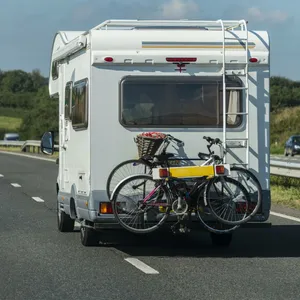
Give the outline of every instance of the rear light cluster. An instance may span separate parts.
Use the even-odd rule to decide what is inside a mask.
[[[99,213],[102,214],[113,214],[113,210],[111,202],[103,202],[99,204]]]
[[[167,178],[169,176],[169,172],[168,169],[159,169],[159,174],[160,178]]]
[[[224,174],[225,172],[225,167],[222,165],[217,165],[215,168],[216,174],[220,175],[218,174]]]

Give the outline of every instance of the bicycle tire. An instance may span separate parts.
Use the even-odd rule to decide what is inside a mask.
[[[123,223],[118,214],[117,213],[116,201],[119,194],[123,187],[129,183],[131,181],[141,179],[150,180],[155,182],[151,175],[145,174],[135,174],[137,175],[133,175],[129,176],[123,180],[122,181],[115,190],[111,201],[114,214],[115,217],[119,224],[125,229],[133,233],[140,234],[147,234],[159,229],[165,222],[170,214],[171,208],[170,192],[168,188],[164,186],[163,187],[165,193],[166,191],[166,195],[167,205],[166,211],[161,219],[158,224],[150,228],[146,229],[134,229]]]
[[[248,176],[251,177],[256,184],[258,192],[258,198],[257,203],[255,208],[249,215],[251,218],[255,216],[260,207],[262,203],[262,195],[263,193],[261,185],[257,177],[249,170],[242,167],[232,166],[230,167],[231,171],[236,171],[239,173],[244,173]]]
[[[197,216],[201,223],[203,227],[207,230],[212,233],[221,234],[226,234],[231,232],[239,228],[241,226],[239,225],[227,225],[228,226],[232,226],[231,228],[225,229],[219,229],[212,227],[207,223],[205,222],[201,216],[200,209],[200,205],[199,205],[201,197],[201,192],[205,193],[204,192],[205,190],[205,186],[202,186],[202,187],[198,189],[198,195],[196,205]],[[220,224],[220,226],[225,225],[226,225],[221,222],[217,220],[216,219],[215,224]]]
[[[110,173],[107,180],[106,185],[106,192],[109,199],[110,199],[113,189],[111,189],[111,184],[114,174],[115,176],[116,171],[122,167],[127,164],[131,164],[135,163],[142,164],[148,167],[149,167],[143,160],[137,159],[131,159],[124,161],[120,163],[116,166],[113,169]],[[140,173],[136,173],[134,174],[130,174],[133,175],[138,174]],[[151,174],[151,170],[150,168],[150,173],[148,174]],[[144,174],[146,173],[142,173],[140,174]],[[123,178],[123,179],[127,177],[127,176]],[[130,176],[129,174],[128,176]]]
[[[249,193],[247,191],[243,185],[238,181],[229,177],[225,176],[222,176],[218,177],[214,177],[208,181],[207,185],[205,186],[204,199],[205,201],[208,205],[210,209],[212,214],[216,219],[225,224],[230,225],[239,225],[247,223],[251,218],[249,215],[243,219],[239,221],[229,221],[222,218],[217,214],[213,208],[211,202],[211,198],[207,197],[207,193],[210,189],[210,188],[215,181],[222,179],[233,184],[240,188],[245,197],[247,202],[251,202]]]

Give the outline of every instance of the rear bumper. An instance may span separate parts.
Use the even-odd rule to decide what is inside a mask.
[[[120,229],[123,227],[115,220],[114,215],[106,214],[108,215],[103,215],[97,214],[93,220],[91,220],[94,224],[95,229],[99,230],[106,229]],[[260,228],[271,227],[272,224],[270,222],[266,222],[269,218],[262,215],[256,215],[251,222],[249,222],[240,226],[240,228]],[[201,223],[196,214],[192,214],[192,219],[190,223],[188,225],[189,228],[195,230],[205,230]],[[177,220],[176,216],[172,215],[170,215],[167,220],[162,227],[167,227],[177,222]]]

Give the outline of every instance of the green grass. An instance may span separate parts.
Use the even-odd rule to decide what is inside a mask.
[[[0,116],[0,127],[1,131],[12,132],[18,132],[19,129],[22,123],[22,118],[16,117]]]
[[[273,155],[283,155],[284,153],[284,149],[283,145],[279,145],[271,144],[270,147],[270,154]]]
[[[280,176],[271,176],[271,199],[272,203],[278,204],[281,205],[291,208],[300,209],[300,179]]]

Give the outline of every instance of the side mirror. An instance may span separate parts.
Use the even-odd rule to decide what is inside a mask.
[[[42,137],[41,142],[41,150],[44,154],[51,155],[54,153],[54,137],[53,132],[45,132]]]

